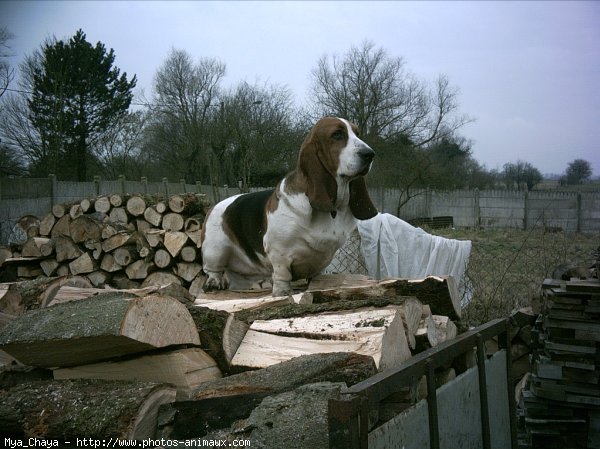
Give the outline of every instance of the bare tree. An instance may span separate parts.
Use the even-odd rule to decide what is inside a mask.
[[[7,42],[15,36],[8,31],[8,27],[1,27],[0,30],[0,98],[7,90],[9,85],[14,79],[15,71],[8,63],[6,60],[10,55],[10,47]]]
[[[399,57],[390,57],[383,48],[376,48],[372,42],[366,41],[359,47],[353,47],[342,58],[325,56],[321,57],[312,73],[313,80],[312,87],[314,102],[314,116],[331,115],[346,117],[356,123],[360,131],[367,139],[376,138],[385,140],[402,138],[410,140],[415,146],[423,146],[436,139],[446,137],[471,120],[466,116],[456,116],[458,90],[451,86],[447,77],[441,74],[431,88],[425,83],[406,71],[404,60]]]
[[[146,147],[160,162],[169,167],[172,174],[189,179],[213,183],[209,144],[209,119],[218,112],[219,85],[225,74],[225,64],[213,58],[202,58],[195,64],[188,52],[173,49],[155,76],[154,85],[155,96],[151,108],[152,115]]]
[[[213,146],[216,158],[226,163],[228,167],[223,167],[222,173],[228,173],[228,182],[239,181],[244,189],[250,186],[270,185],[283,176],[295,162],[300,139],[295,123],[291,92],[285,87],[257,83],[253,85],[242,81],[237,87],[223,97],[222,122],[215,127]]]

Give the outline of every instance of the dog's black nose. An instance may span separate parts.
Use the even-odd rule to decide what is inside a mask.
[[[372,149],[368,147],[365,147],[360,150],[358,154],[361,159],[366,163],[370,163],[374,158],[375,157],[375,153]]]

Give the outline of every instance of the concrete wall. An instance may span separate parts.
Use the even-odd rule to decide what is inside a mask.
[[[411,191],[411,199],[400,208],[399,217],[407,221],[445,216],[452,217],[454,227],[467,227],[529,229],[533,227],[542,227],[582,232],[600,232],[600,192],[574,192],[540,191],[524,192],[500,190],[495,191],[462,190],[443,192],[424,190]],[[42,216],[49,212],[52,204],[74,202],[85,198],[116,193],[131,193],[170,195],[178,193],[205,193],[213,203],[240,192],[237,187],[216,187],[180,182],[170,182],[166,179],[160,182],[134,181],[127,180],[123,177],[111,181],[95,180],[91,182],[79,182],[57,181],[52,177],[40,179],[0,179],[0,243],[6,243],[13,226],[18,219],[26,215]],[[378,210],[396,215],[402,192],[396,189],[370,188],[370,195]]]

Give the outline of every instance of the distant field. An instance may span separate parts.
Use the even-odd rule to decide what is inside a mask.
[[[477,325],[495,318],[507,316],[514,309],[529,305],[532,299],[540,297],[541,283],[557,265],[568,262],[573,262],[587,266],[593,261],[593,253],[600,245],[600,233],[590,234],[562,233],[546,233],[542,230],[525,231],[513,230],[478,230],[428,229],[428,232],[448,238],[472,241],[473,245],[467,275],[472,286],[473,296],[471,303],[465,310],[465,322],[469,325]]]

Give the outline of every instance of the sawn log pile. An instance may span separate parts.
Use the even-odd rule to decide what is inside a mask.
[[[296,295],[272,298],[267,291],[202,293],[199,248],[200,228],[207,206],[203,196],[192,195],[156,202],[148,197],[104,197],[59,208],[40,220],[27,220],[23,242],[3,256],[3,275],[17,275],[15,281],[0,284],[0,399],[0,428],[5,435],[52,438],[78,437],[91,438],[247,438],[261,447],[327,447],[327,399],[343,394],[344,388],[366,379],[456,335],[460,326],[460,304],[453,278],[430,277],[419,280],[393,279],[378,281],[355,275],[323,275],[296,287]],[[275,443],[271,432],[292,435],[299,420],[280,412],[282,404],[297,411],[305,407],[311,411],[300,420],[311,429],[305,432],[310,441]],[[393,400],[409,406],[425,394],[416,379],[413,387]],[[448,366],[438,373],[440,382],[449,380],[465,369]],[[372,423],[386,420],[384,409]],[[282,420],[273,428],[273,414]]]

